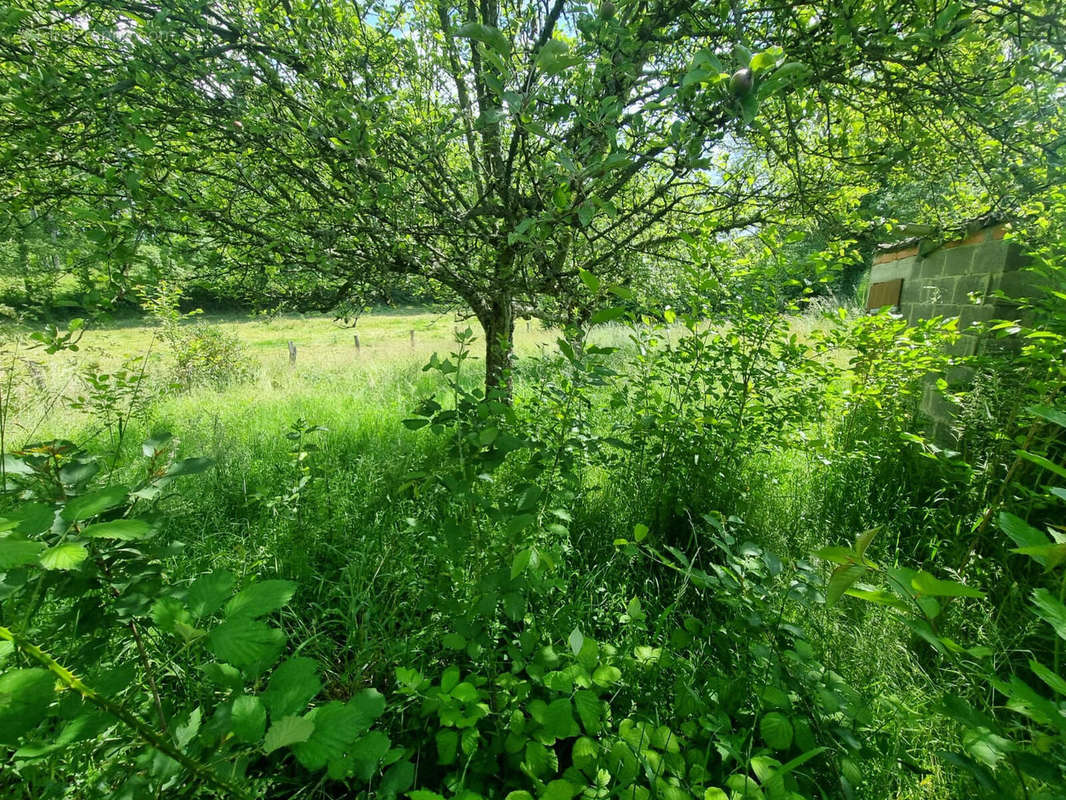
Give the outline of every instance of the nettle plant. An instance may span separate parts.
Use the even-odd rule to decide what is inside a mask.
[[[1010,493],[1024,499],[1027,512],[1046,521],[1034,524],[1004,509],[1006,492],[998,494],[972,532],[972,546],[957,573],[961,572],[979,549],[1003,544],[988,541],[993,519],[1014,546],[1008,552],[1028,558],[1043,572],[1017,588],[1028,592],[1028,623],[1021,623],[1025,643],[1012,653],[982,645],[964,646],[945,632],[947,608],[958,598],[985,598],[985,593],[960,581],[939,578],[924,570],[874,562],[867,553],[876,531],[862,533],[852,547],[826,547],[817,555],[836,564],[828,583],[827,600],[835,604],[844,594],[881,606],[901,620],[936,651],[965,681],[966,692],[946,692],[938,710],[957,724],[961,732],[961,750],[938,755],[964,772],[989,796],[1040,799],[1061,798],[1061,787],[1066,784],[1066,682],[1063,659],[1066,623],[1066,529],[1061,520],[1066,493],[1066,471],[1057,437],[1066,427],[1066,411],[1050,406],[1039,406],[1027,410],[1033,423],[1004,484],[1008,485],[1022,463],[1038,467],[1026,485],[1014,484]]]
[[[316,434],[328,433],[328,428],[309,423],[301,417],[294,421],[284,435],[289,444],[289,456],[282,480],[283,487],[281,492],[266,499],[266,506],[273,514],[291,518],[298,523],[302,522],[303,510],[308,497],[321,477],[321,469],[314,456],[322,448],[316,440]]]
[[[625,379],[614,382],[609,403],[618,413],[609,441],[620,443],[618,468],[644,495],[645,502],[663,521],[677,510],[663,505],[671,498],[687,498],[693,507],[724,499],[693,496],[693,486],[719,486],[739,490],[735,478],[740,463],[751,455],[794,440],[800,431],[817,427],[824,414],[823,393],[816,385],[827,369],[814,350],[791,332],[775,298],[753,293],[728,297],[717,283],[705,276],[693,291],[688,310],[679,314],[669,308],[630,317],[629,331],[631,346]]]
[[[144,463],[136,480],[119,484],[111,474],[101,484],[100,460],[66,441],[29,446],[4,457],[6,510],[0,513],[0,742],[12,766],[0,783],[16,781],[39,797],[64,796],[73,784],[82,796],[156,797],[165,794],[254,797],[275,781],[287,756],[332,780],[365,783],[386,769],[378,792],[389,797],[409,787],[414,768],[373,724],[385,709],[384,696],[369,688],[343,701],[315,702],[323,688],[316,662],[299,656],[284,659],[286,635],[275,616],[293,597],[297,585],[285,580],[243,581],[224,571],[212,571],[186,583],[172,580],[164,566],[182,547],[163,535],[165,516],[159,505],[177,486],[176,481],[210,467],[207,458],[177,458],[177,440],[160,433],[143,444]]]

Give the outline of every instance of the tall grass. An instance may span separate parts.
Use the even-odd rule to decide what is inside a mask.
[[[243,578],[278,576],[297,579],[301,589],[284,622],[302,651],[324,665],[328,692],[344,697],[362,686],[389,687],[395,664],[422,667],[431,662],[450,623],[443,612],[453,554],[413,474],[430,472],[447,458],[440,438],[407,428],[402,422],[418,399],[439,389],[438,376],[421,370],[429,352],[448,352],[454,320],[437,315],[415,314],[365,318],[359,321],[360,351],[354,349],[353,332],[322,319],[287,318],[270,322],[224,321],[261,361],[257,380],[217,390],[202,388],[174,396],[164,392],[146,415],[130,420],[118,462],[132,462],[140,442],[151,430],[168,429],[180,437],[182,454],[210,456],[216,464],[190,491],[166,500],[167,536],[180,543],[166,568],[178,582],[221,567]],[[915,472],[912,482],[897,480],[905,460],[850,464],[826,461],[814,449],[780,448],[743,459],[728,496],[703,492],[720,506],[703,509],[735,516],[739,533],[796,563],[822,545],[844,543],[865,526],[884,524],[888,541],[899,537],[917,519],[916,493],[926,479]],[[938,689],[908,646],[908,634],[898,627],[863,622],[868,612],[859,609],[845,625],[827,613],[809,618],[833,657],[832,668],[876,697],[875,715],[886,722],[886,749],[907,763],[924,763],[923,750],[950,736],[931,722],[894,722],[899,708],[928,708]],[[620,611],[605,586],[614,586],[623,597],[655,597],[665,576],[632,568],[617,557],[614,541],[648,518],[632,485],[599,466],[583,475],[584,492],[573,504],[571,565],[589,591],[572,610],[590,630],[612,624]],[[161,367],[168,356],[155,350],[150,328],[128,327],[90,332],[81,353],[55,360],[47,376],[48,390],[71,386],[88,361],[110,368],[132,354],[150,352]],[[62,436],[104,450],[111,444],[92,419],[62,403],[45,409],[32,403],[36,388],[27,387],[22,409],[10,420],[15,438]],[[515,389],[519,405],[538,393],[553,374],[542,357],[555,352],[552,331],[527,330],[519,323],[518,348],[527,364]],[[297,420],[327,429],[308,438],[319,447],[307,453],[311,480],[294,505],[277,502],[295,482],[288,432]],[[948,788],[932,773],[921,782],[900,778],[895,784],[898,798],[932,797]],[[629,332],[620,325],[596,330],[593,341],[602,346],[629,347]],[[630,409],[594,408],[603,396],[592,393],[593,416],[603,428]],[[703,546],[700,521],[692,520],[690,533],[697,549]],[[297,363],[289,365],[286,342],[297,342]],[[809,336],[819,323],[801,320],[796,327]]]

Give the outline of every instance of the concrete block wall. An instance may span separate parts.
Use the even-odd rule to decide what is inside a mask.
[[[963,333],[954,349],[954,355],[971,355],[976,353],[980,345],[978,338],[964,332],[975,323],[998,319],[1013,319],[1019,315],[1014,303],[997,298],[997,290],[1013,297],[1024,297],[1032,291],[1027,274],[1021,270],[1024,260],[1017,246],[1004,239],[1005,229],[1001,224],[984,227],[956,240],[940,244],[918,239],[882,249],[875,257],[870,275],[870,284],[901,279],[899,311],[911,323],[936,316],[959,317],[959,329]],[[923,394],[922,409],[931,422],[930,432],[936,440],[948,445],[952,409],[930,380]],[[972,379],[972,373],[956,370],[950,379],[954,386]]]

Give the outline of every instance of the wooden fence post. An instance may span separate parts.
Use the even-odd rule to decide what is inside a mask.
[[[413,349],[415,346],[415,330],[411,328],[410,333],[410,345]]]
[[[354,334],[354,343],[357,353],[361,352],[360,339],[359,334]]]
[[[289,356],[289,360],[290,366],[294,366],[296,362],[297,352],[296,346],[292,340],[288,340],[288,344]]]

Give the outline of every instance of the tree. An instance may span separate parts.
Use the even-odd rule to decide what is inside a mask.
[[[21,0],[1,20],[4,92],[15,99],[2,121],[10,132],[0,157],[7,208],[62,207],[72,196],[102,230],[144,229],[173,234],[225,255],[236,270],[259,271],[291,292],[311,292],[335,302],[402,276],[420,276],[454,291],[480,323],[486,336],[486,387],[505,389],[516,314],[582,323],[592,310],[579,276],[588,273],[618,284],[638,282],[648,260],[676,258],[681,244],[700,259],[700,245],[727,233],[818,211],[849,181],[852,189],[910,158],[897,136],[961,82],[973,96],[995,85],[973,50],[999,49],[1012,67],[1033,57],[1009,45],[1031,28],[1046,34],[1048,12],[1018,21],[1004,10],[926,0],[886,3],[833,2],[800,6],[781,0],[756,4],[668,0],[509,2],[498,0],[345,3],[170,0],[69,4]],[[973,109],[953,104],[943,114],[963,121]],[[755,171],[736,154],[753,153],[767,168]],[[840,126],[879,108],[852,133]]]

